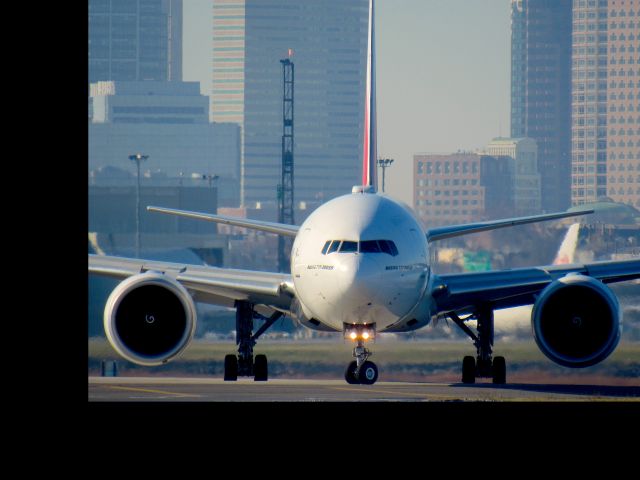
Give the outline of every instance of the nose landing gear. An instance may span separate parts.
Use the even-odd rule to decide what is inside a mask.
[[[365,341],[375,337],[375,331],[374,326],[363,326],[365,327],[349,328],[345,328],[345,336],[357,342],[356,346],[354,347],[353,354],[356,360],[349,363],[345,372],[345,380],[350,384],[361,384],[370,385],[375,383],[378,378],[378,369],[375,363],[367,360],[373,353],[363,345]]]

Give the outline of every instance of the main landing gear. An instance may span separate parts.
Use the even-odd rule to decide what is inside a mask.
[[[268,318],[261,315],[254,311],[252,303],[241,301],[236,301],[236,343],[238,346],[238,355],[229,354],[225,356],[224,367],[224,381],[236,381],[238,376],[253,376],[255,381],[268,381],[268,364],[266,355],[259,354],[253,357],[253,348],[256,344],[258,338],[284,314],[277,312]],[[266,321],[261,328],[253,334],[253,318],[259,318]]]
[[[375,326],[360,326],[349,329],[345,329],[345,336],[350,339],[357,342],[352,355],[357,359],[349,363],[345,372],[345,380],[350,384],[361,384],[370,385],[376,382],[378,378],[378,369],[375,363],[367,360],[373,353],[364,346],[365,341],[375,337]]]
[[[474,315],[466,319],[477,318],[477,335],[453,312],[449,313],[449,317],[473,340],[477,351],[477,357],[465,356],[463,360],[462,371],[462,382],[466,384],[474,384],[476,378],[492,378],[494,384],[506,384],[506,362],[504,357],[500,356],[492,357],[492,348],[494,341],[494,322],[493,309],[491,305],[480,305]]]

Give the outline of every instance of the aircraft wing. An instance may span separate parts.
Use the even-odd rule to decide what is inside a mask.
[[[463,235],[512,226],[564,218],[577,216],[594,213],[594,210],[583,210],[581,211],[556,213],[513,218],[494,221],[490,221],[448,226],[434,228],[427,230],[426,235],[429,242],[446,239]]]
[[[122,279],[149,271],[161,272],[175,279],[191,292],[195,301],[229,307],[233,307],[235,300],[247,301],[257,305],[263,305],[272,310],[288,311],[295,292],[291,276],[286,274],[230,269],[175,263],[89,254],[88,260],[90,273]]]
[[[208,221],[246,228],[293,237],[297,235],[299,228],[298,226],[262,221],[246,219],[212,214],[206,213],[194,212],[176,209],[162,207],[148,206],[147,209],[149,211]]]
[[[594,262],[589,264],[558,265],[497,271],[463,273],[438,275],[434,282],[433,297],[437,304],[439,313],[452,312],[463,313],[482,303],[489,302],[497,309],[528,305],[535,302],[535,296],[553,281],[571,273],[579,274],[595,278],[605,283],[621,282],[640,278],[640,260]]]

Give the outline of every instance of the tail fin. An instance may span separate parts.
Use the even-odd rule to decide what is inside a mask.
[[[376,125],[376,100],[375,77],[375,55],[374,32],[374,0],[369,0],[369,16],[368,39],[367,63],[366,86],[364,125],[363,148],[363,169],[362,186],[373,186],[374,191],[377,190],[377,176],[376,172],[377,152]]]
[[[569,228],[562,242],[554,260],[553,265],[569,264],[574,263],[575,252],[577,247],[580,225],[579,223],[573,223]]]

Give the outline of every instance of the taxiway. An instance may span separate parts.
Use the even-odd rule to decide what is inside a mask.
[[[225,382],[220,379],[201,378],[129,377],[88,377],[88,401],[93,402],[458,402],[539,402],[564,402],[568,401],[581,402],[615,401],[640,402],[640,387],[624,386],[535,384],[509,384],[497,386],[490,383],[478,383],[471,385],[456,383],[432,383],[378,382],[373,385],[350,385],[341,380],[303,380],[273,379],[266,382],[256,382],[249,378],[240,379],[236,382]]]

